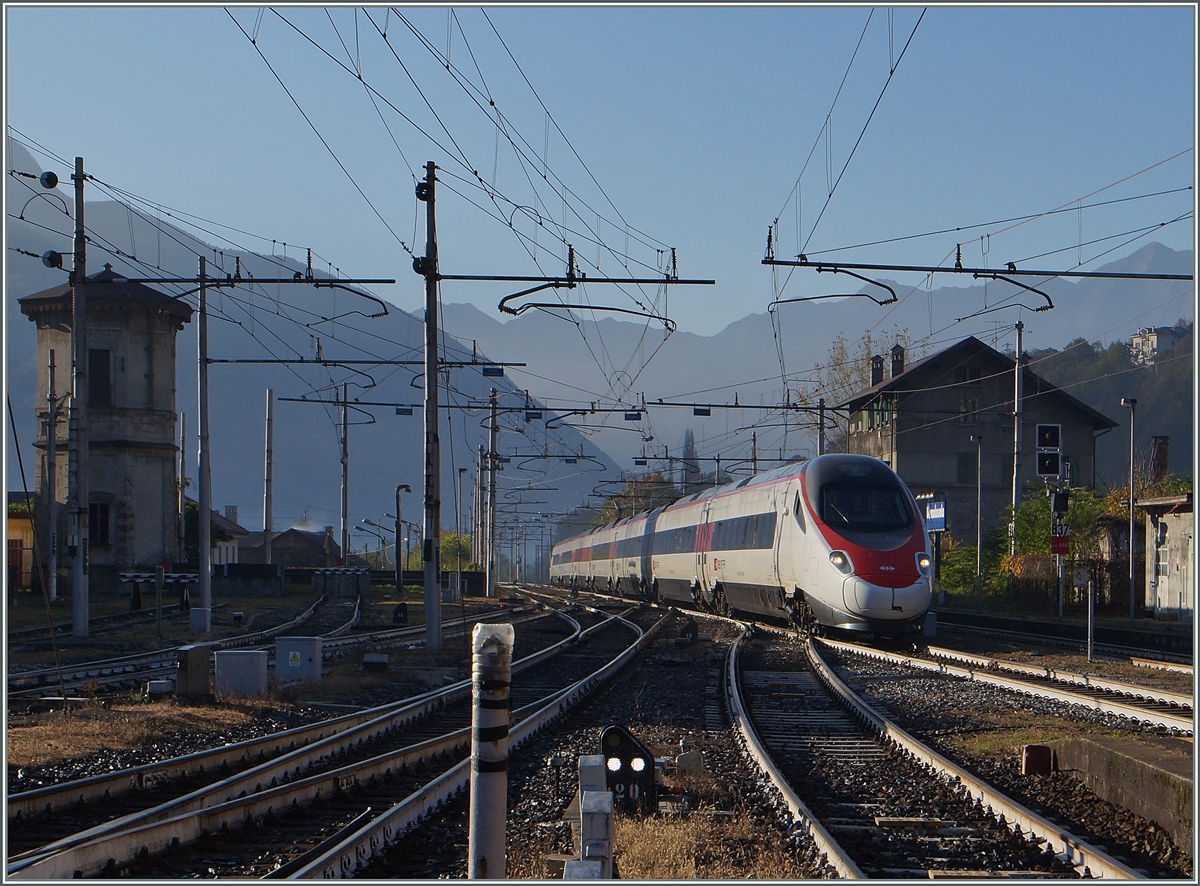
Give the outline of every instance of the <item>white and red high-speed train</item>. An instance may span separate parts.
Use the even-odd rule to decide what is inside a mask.
[[[917,504],[907,487],[883,461],[863,455],[832,454],[793,464],[685,497],[664,507],[632,516],[553,545],[550,573],[553,584],[608,591],[654,601],[675,601],[723,614],[733,610],[787,618],[819,632],[826,628],[890,636],[921,631],[932,597],[930,544]]]

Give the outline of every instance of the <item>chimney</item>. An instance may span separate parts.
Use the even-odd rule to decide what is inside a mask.
[[[234,523],[238,522],[238,505],[226,505],[224,511],[224,517]]]
[[[880,355],[874,355],[871,359],[871,387],[880,384],[883,380],[883,357]]]
[[[896,343],[891,350],[891,377],[895,378],[902,374],[904,370],[905,356],[904,348],[900,345]]]
[[[1168,469],[1168,450],[1169,436],[1151,436],[1151,482],[1157,483],[1165,479]]]

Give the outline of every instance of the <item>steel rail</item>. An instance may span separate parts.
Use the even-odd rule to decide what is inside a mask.
[[[329,879],[349,877],[392,844],[410,828],[443,803],[467,787],[472,761],[467,758],[372,821],[357,833],[346,838],[328,852],[292,874],[291,879]],[[640,633],[638,640],[618,656],[588,677],[557,693],[557,697],[517,724],[510,732],[510,749],[514,749],[552,723],[588,696],[624,666],[653,640],[671,615],[669,611],[645,632],[633,625]]]
[[[963,667],[903,655],[822,638],[820,642],[832,648],[901,666],[915,668],[975,681],[1025,695],[1059,701],[1185,734],[1194,734],[1194,718],[1124,703],[1115,699],[1098,698],[1067,690],[1002,676],[968,667]]]
[[[32,879],[86,876],[100,870],[115,859],[119,865],[144,852],[153,855],[175,846],[195,842],[205,831],[212,833],[224,827],[236,827],[250,819],[352,788],[360,782],[404,766],[470,745],[471,727],[466,727],[315,776],[301,777],[297,766],[293,782],[244,785],[244,779],[230,779],[220,785],[219,793],[226,795],[221,802],[190,809],[191,804],[168,804],[138,815],[130,825],[97,835],[65,850],[31,860],[16,869],[10,864],[9,875],[15,879]],[[515,713],[518,717],[533,710],[532,720],[522,720],[522,729],[513,731],[517,742],[538,724],[534,721],[552,709],[581,684],[593,680],[596,674]],[[620,616],[612,616],[588,631],[593,631],[618,621],[633,628],[641,642],[646,633]],[[521,660],[523,669],[546,657],[545,650]],[[161,818],[161,810],[170,806],[169,817]],[[426,795],[428,785],[414,796]],[[609,672],[612,662],[598,673]],[[462,763],[450,771],[462,771]]]
[[[117,818],[9,859],[8,872],[11,877],[73,876],[75,870],[84,870],[96,852],[112,851],[95,848],[129,830],[144,829],[150,823],[180,816],[197,815],[209,808],[229,801],[241,794],[256,794],[268,790],[281,781],[300,780],[305,769],[336,754],[349,745],[359,744],[471,692],[473,682],[468,679],[412,699],[336,719],[344,727],[249,769],[152,808]],[[606,620],[584,631],[570,616],[550,610],[575,626],[572,635],[513,664],[513,672],[517,673],[555,655],[615,619],[629,625],[640,633],[640,628],[620,616],[608,616]],[[93,796],[103,785],[89,785]],[[316,728],[324,728],[335,721],[325,721]],[[102,867],[109,856],[100,861]]]
[[[1097,676],[977,655],[931,646],[925,648],[929,655],[939,658],[961,661],[991,670],[1003,670],[1128,696],[1191,710],[1193,706],[1193,696],[1152,687],[1126,683]]]
[[[1143,875],[1071,833],[1005,796],[981,779],[929,748],[879,713],[847,687],[820,657],[813,640],[806,641],[806,650],[815,672],[828,687],[842,698],[856,716],[869,725],[897,747],[945,778],[957,781],[967,793],[1009,824],[1046,841],[1061,860],[1081,870],[1082,875],[1107,879],[1144,879]]]
[[[152,672],[158,669],[173,669],[177,663],[177,647],[171,650],[137,654],[94,661],[68,667],[63,677],[68,681],[75,682],[102,677],[125,675],[126,679],[134,673]],[[254,645],[283,631],[297,627],[307,622],[326,597],[322,596],[295,619],[275,627],[253,633],[194,645],[207,646],[215,650],[237,648],[247,645]],[[19,697],[50,684],[57,684],[59,671],[55,667],[8,674],[9,697]],[[31,680],[36,681],[33,687],[23,687]]]
[[[227,766],[239,765],[253,759],[265,759],[288,753],[363,725],[381,716],[401,711],[410,705],[434,703],[439,699],[447,700],[469,687],[469,681],[465,680],[406,699],[272,734],[153,763],[10,795],[7,802],[7,816],[10,820],[41,813],[50,813],[65,806],[92,801],[133,791],[146,789],[202,771],[215,771]],[[580,624],[567,616],[554,612],[572,626],[572,635],[549,649],[556,649],[581,633]],[[526,659],[516,664],[524,668]]]
[[[832,866],[843,879],[867,879],[865,874],[794,791],[774,762],[753,726],[741,697],[739,667],[740,646],[748,635],[746,624],[739,623],[743,630],[727,654],[726,669],[726,691],[731,717],[742,739],[745,750],[785,803],[792,817],[795,827],[805,832],[824,856],[826,863]]]

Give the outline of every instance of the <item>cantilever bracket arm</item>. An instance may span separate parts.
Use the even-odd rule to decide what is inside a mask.
[[[550,288],[559,289],[562,285],[572,289],[576,285],[574,280],[564,281],[560,279],[554,280],[505,297],[498,303],[498,308],[501,312],[516,315],[531,305],[526,305],[516,309],[508,307],[508,302],[527,295]]]
[[[376,318],[388,315],[388,309],[386,303],[379,298],[348,286],[332,281],[313,280],[313,285],[317,288],[334,288],[343,289],[357,295],[375,302],[382,308],[381,312],[369,315],[365,315],[371,318]]]
[[[983,277],[1003,281],[1041,296],[1046,299],[1047,304],[1033,309],[1036,312],[1043,312],[1052,309],[1054,306],[1050,297],[1044,292],[1038,289],[1031,287],[998,273],[981,272],[977,271],[973,275],[974,280]]]
[[[515,309],[505,308],[502,302],[501,310],[514,315],[518,315],[529,309],[540,309],[544,310],[565,309],[569,310],[573,307],[595,311],[602,311],[623,313],[657,320],[663,323],[668,332],[672,333],[676,331],[677,324],[669,318],[652,313],[617,307],[595,306],[572,306],[559,303],[526,303]]]
[[[880,287],[887,290],[890,294],[890,298],[881,301],[866,293],[857,294],[870,298],[881,306],[894,303],[898,301],[898,297],[895,291],[891,287],[884,283],[861,275],[837,266],[831,266],[827,268],[819,263],[816,267],[819,274],[829,270],[835,274],[842,273],[854,277],[872,285]]]

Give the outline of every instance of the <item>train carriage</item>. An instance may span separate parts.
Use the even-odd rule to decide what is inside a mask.
[[[817,631],[828,629],[883,634],[920,632],[932,598],[928,537],[912,494],[889,467],[877,459],[854,455],[828,455],[773,470],[681,499],[661,509],[630,517],[554,546],[551,571],[555,583],[602,588],[627,595],[674,601],[721,613],[733,610],[792,619]]]

